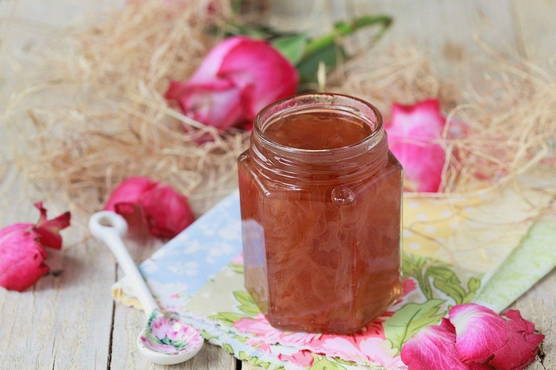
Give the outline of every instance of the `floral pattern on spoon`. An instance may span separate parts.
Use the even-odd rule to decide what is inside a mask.
[[[148,320],[147,327],[140,336],[140,343],[150,350],[170,355],[193,348],[197,348],[202,344],[203,339],[198,331],[190,326],[186,325],[180,321],[177,313],[171,313],[165,314],[158,310],[156,310],[151,313]]]

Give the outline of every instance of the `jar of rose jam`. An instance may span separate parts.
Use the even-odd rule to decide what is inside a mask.
[[[277,328],[294,331],[333,333],[354,333],[383,312],[400,294],[400,218],[402,186],[401,166],[389,151],[380,113],[375,107],[359,99],[339,94],[307,94],[283,100],[264,108],[256,118],[249,149],[239,156],[239,178],[246,287],[270,323]]]

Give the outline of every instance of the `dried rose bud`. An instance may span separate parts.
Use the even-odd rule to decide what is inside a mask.
[[[0,229],[0,286],[10,290],[22,291],[33,285],[39,279],[49,271],[49,267],[45,264],[46,254],[45,247],[60,249],[62,245],[62,238],[59,232],[70,225],[71,214],[67,212],[51,220],[47,220],[47,212],[40,201],[34,205],[40,212],[40,217],[37,224],[27,223],[17,223]]]
[[[130,177],[122,182],[111,194],[105,208],[107,210],[113,211],[123,216],[128,220],[138,213],[143,220],[143,224],[146,224],[151,235],[163,238],[172,238],[188,226],[194,221],[193,213],[185,196],[168,186],[145,177]],[[137,223],[130,223],[130,228],[137,227]]]

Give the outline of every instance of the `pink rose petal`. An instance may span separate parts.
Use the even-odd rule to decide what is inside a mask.
[[[521,370],[534,361],[535,357],[539,350],[538,346],[544,338],[543,334],[536,333],[532,323],[522,318],[519,311],[511,310],[500,316],[486,307],[471,303],[453,306],[449,313],[450,320],[443,319],[441,325],[424,328],[405,344],[402,349],[402,360],[412,369],[452,369],[489,370]],[[440,357],[447,362],[442,364]]]
[[[193,222],[194,218],[192,211],[185,196],[177,192],[172,188],[166,185],[158,184],[155,188],[143,194],[139,202],[146,215],[151,234],[158,237],[166,238],[170,238],[176,235],[183,230]]]
[[[166,99],[178,102],[184,114],[204,124],[224,130],[236,125],[251,121],[260,109],[276,100],[293,95],[297,89],[298,75],[293,65],[275,49],[266,42],[242,36],[236,36],[224,40],[212,49],[189,81],[183,83],[171,81],[165,95]]]
[[[507,343],[494,353],[494,358],[488,363],[495,368],[502,370],[518,370],[526,368],[529,364],[533,362],[539,350],[539,344],[544,340],[544,335],[535,332],[535,326],[530,322],[523,319],[518,310],[509,310],[502,315],[507,318],[505,322],[508,335],[508,339]]]
[[[253,119],[258,112],[267,105],[274,101],[294,94],[297,88],[298,79],[297,72],[290,62],[275,49],[267,43],[262,41],[243,38],[223,60],[220,70],[219,75],[226,76],[242,89],[245,114],[248,119]]]
[[[152,236],[164,238],[170,238],[176,235],[192,223],[194,219],[193,213],[189,205],[186,197],[168,186],[145,177],[132,177],[125,180],[113,191],[104,209],[116,212],[127,218],[139,213],[144,220]],[[130,226],[136,226],[136,222]]]
[[[409,181],[411,190],[422,192],[438,192],[441,181],[441,176],[445,160],[445,151],[439,143],[445,123],[445,119],[441,114],[439,102],[435,99],[431,99],[409,106],[394,104],[392,110],[391,120],[386,126],[390,150],[403,166],[406,177]]]
[[[454,327],[456,332],[456,340],[455,345],[462,361],[472,363],[484,363],[492,357],[494,352],[500,349],[505,344],[508,339],[505,320],[493,311],[483,306],[471,303],[453,306],[448,315],[451,323]]]
[[[156,186],[157,182],[148,178],[136,176],[128,178],[121,183],[112,191],[104,209],[107,210],[115,211],[116,203],[136,204],[139,200],[142,194],[150,190]]]
[[[34,226],[34,230],[40,237],[39,241],[42,246],[60,250],[62,246],[62,238],[60,234],[60,230],[64,229],[70,225],[71,219],[71,215],[69,211],[62,214],[53,219],[49,220],[47,218],[47,211],[43,206],[43,202],[39,202],[34,205],[40,211],[40,218],[38,223]]]
[[[455,344],[455,334],[448,329],[449,325],[444,324],[430,326],[423,328],[402,347],[401,356],[402,361],[412,370],[444,370],[448,369],[455,370],[469,370],[469,367],[460,361]]]

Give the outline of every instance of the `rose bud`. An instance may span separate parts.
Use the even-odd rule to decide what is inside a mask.
[[[27,223],[17,223],[0,229],[0,286],[10,290],[22,291],[33,285],[39,279],[49,271],[49,267],[45,264],[46,254],[45,247],[60,249],[62,245],[62,238],[59,232],[70,225],[71,214],[67,212],[51,220],[47,220],[47,211],[43,206],[42,201],[34,205],[40,212],[40,217],[37,224]]]
[[[117,186],[110,196],[108,201],[105,206],[105,210],[113,211],[125,217],[128,221],[138,214],[141,219],[142,224],[146,225],[150,234],[156,237],[165,238],[172,238],[191,224],[194,220],[193,213],[185,196],[168,186],[145,177],[130,177]],[[136,222],[130,222],[130,228],[137,227]]]

